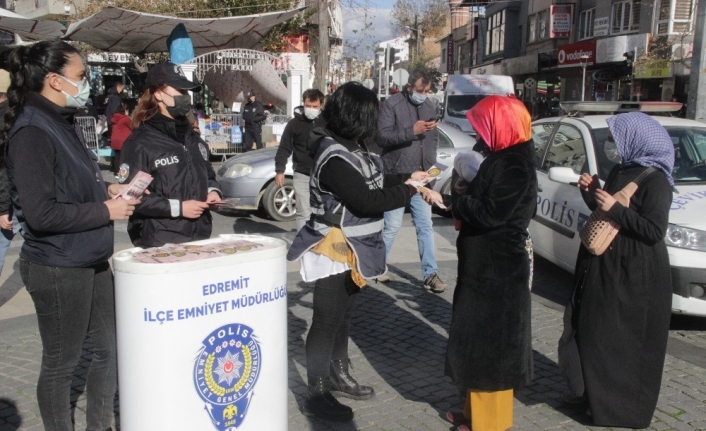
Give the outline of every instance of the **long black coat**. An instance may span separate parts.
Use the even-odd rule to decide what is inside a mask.
[[[520,388],[532,380],[531,315],[531,302],[529,289],[530,265],[526,245],[529,224],[536,211],[537,183],[534,159],[534,144],[530,141],[490,154],[483,162],[475,179],[470,183],[468,193],[453,200],[452,207],[455,218],[462,220],[462,227],[457,241],[458,259],[458,279],[453,302],[453,312],[446,358],[446,372],[458,387],[475,390],[494,391]]]
[[[595,425],[637,428],[649,427],[657,403],[666,351],[671,311],[672,284],[667,249],[664,241],[672,197],[672,189],[665,175],[659,170],[643,178],[627,209],[617,202],[607,214],[621,225],[621,229],[608,250],[600,256],[591,255],[582,245],[578,255],[575,276],[578,302],[578,308],[567,307],[567,312],[573,312],[581,369],[570,373],[582,377]],[[609,174],[604,189],[613,195],[642,173],[647,168],[641,167],[622,168],[619,164]],[[584,198],[591,209],[595,209],[595,203],[587,193]]]

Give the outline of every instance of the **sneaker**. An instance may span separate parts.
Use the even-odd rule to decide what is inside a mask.
[[[391,281],[392,279],[387,273],[375,278],[375,279],[377,283],[386,283]]]
[[[447,284],[443,283],[436,273],[433,273],[424,280],[424,288],[429,290],[435,293],[441,293],[445,291]]]

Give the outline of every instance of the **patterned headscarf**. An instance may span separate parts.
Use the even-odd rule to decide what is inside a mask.
[[[666,130],[654,119],[644,113],[632,112],[613,116],[607,119],[608,126],[616,144],[624,166],[637,165],[656,168],[662,171],[667,177],[672,187],[676,186],[672,174],[675,157],[674,145]]]
[[[509,97],[493,95],[484,98],[466,113],[467,118],[476,132],[488,146],[492,152],[498,151],[520,143],[526,142],[531,139],[531,116],[522,102],[513,97]]]

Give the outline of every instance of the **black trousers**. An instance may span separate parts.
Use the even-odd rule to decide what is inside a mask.
[[[120,165],[120,156],[121,150],[113,150],[114,154],[111,161],[112,169],[116,177],[119,173]]]
[[[259,149],[264,148],[262,140],[262,129],[261,124],[253,127],[247,126],[244,129],[244,134],[243,145],[244,143],[243,152],[251,151],[253,142],[253,140],[256,144],[256,148]]]
[[[357,294],[349,295],[346,289],[346,280],[350,280],[350,271],[327,277],[316,281],[314,291],[314,309],[312,325],[307,336],[306,343],[307,373],[309,378],[329,377],[330,363],[332,359],[346,359],[348,355],[348,340],[351,315],[355,307]]]

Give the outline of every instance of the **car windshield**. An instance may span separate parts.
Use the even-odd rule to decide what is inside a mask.
[[[466,118],[466,112],[474,106],[477,102],[487,96],[485,95],[455,95],[448,97],[447,105],[447,110],[450,116],[460,118]]]
[[[706,181],[706,128],[665,127],[675,146],[675,162],[673,174],[676,183],[689,183]],[[604,128],[593,129],[593,132],[600,178],[605,179],[615,164],[607,159],[604,150],[604,144],[608,135],[608,127]]]

